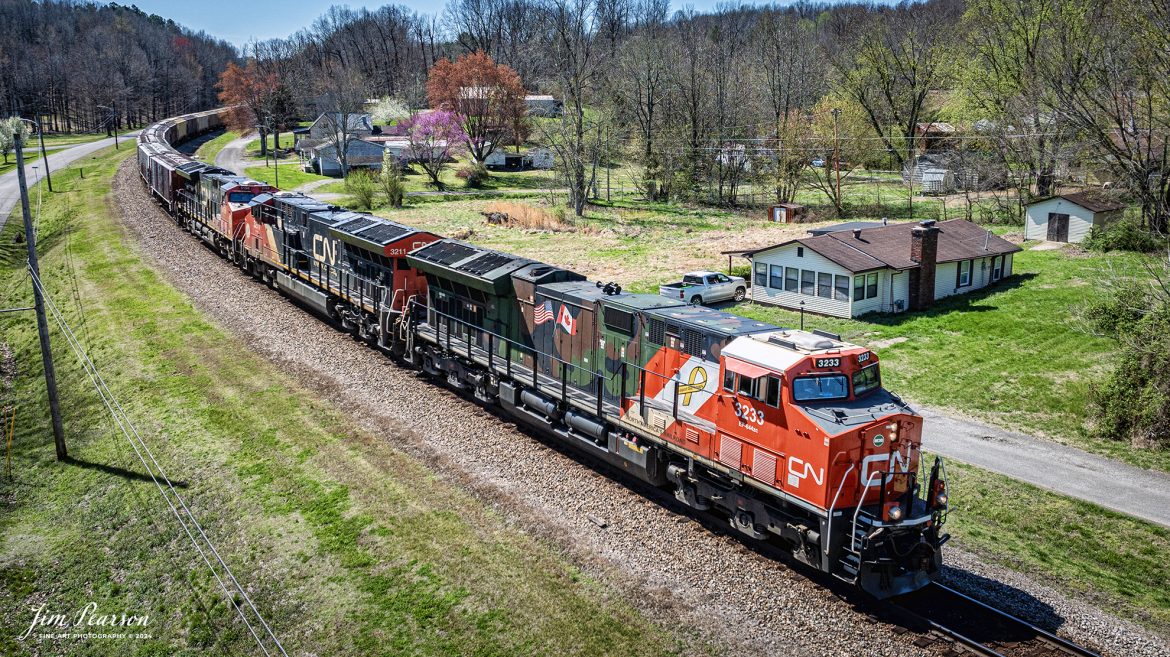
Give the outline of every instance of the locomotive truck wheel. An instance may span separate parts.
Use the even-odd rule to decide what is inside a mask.
[[[746,289],[743,287],[738,287],[735,291],[733,299],[737,302],[741,302],[745,299],[746,295]]]

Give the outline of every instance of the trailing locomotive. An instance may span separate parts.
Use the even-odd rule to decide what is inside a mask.
[[[503,410],[524,424],[672,492],[686,506],[719,513],[742,535],[779,544],[801,562],[852,583],[876,597],[888,597],[921,588],[939,573],[948,500],[944,469],[939,458],[927,469],[920,454],[922,418],[882,385],[878,355],[829,333],[791,330],[654,295],[624,293],[618,285],[591,282],[576,272],[417,230],[366,214],[351,212],[195,162],[153,141],[138,145],[143,177],[158,196],[150,175],[161,158],[173,170],[188,172],[161,201],[184,227],[241,268],[412,367]]]

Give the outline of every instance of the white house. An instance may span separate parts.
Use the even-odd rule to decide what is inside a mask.
[[[496,168],[520,170],[525,169],[551,169],[553,165],[553,154],[548,148],[535,148],[522,153],[518,153],[504,149],[495,149],[485,158],[484,165],[489,168]]]
[[[1025,240],[1044,240],[1058,242],[1080,243],[1085,239],[1093,227],[1103,227],[1122,216],[1125,205],[1110,199],[1095,196],[1082,192],[1054,196],[1032,202],[1026,207]]]
[[[929,308],[936,300],[981,289],[1012,274],[1012,254],[1021,248],[970,222],[958,219],[940,222],[903,223],[830,232],[789,241],[745,254],[752,260],[753,282],[751,292],[753,301],[792,309],[849,318],[872,312],[897,312]]]
[[[302,165],[305,171],[327,176],[340,176],[342,172],[340,160],[337,155],[337,148],[330,140],[307,148],[301,151]],[[347,163],[350,169],[361,168],[381,170],[385,149],[382,144],[361,139],[353,139],[348,142],[347,153]]]
[[[335,133],[339,132],[342,124],[342,115],[338,112],[327,112],[320,115],[309,128],[308,138],[312,140],[331,138]],[[349,113],[344,116],[348,126],[347,132],[352,136],[365,136],[373,134],[374,128],[370,114],[360,113]]]
[[[525,103],[528,114],[535,116],[553,118],[561,116],[563,110],[561,102],[551,95],[525,95]]]

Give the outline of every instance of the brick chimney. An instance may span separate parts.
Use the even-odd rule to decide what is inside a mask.
[[[937,259],[938,229],[934,220],[925,220],[911,230],[911,259],[920,266],[910,272],[909,310],[923,310],[932,307],[934,298]]]

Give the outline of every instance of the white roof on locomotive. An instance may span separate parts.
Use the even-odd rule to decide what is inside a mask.
[[[782,329],[782,330],[758,333],[739,337],[733,340],[722,349],[722,355],[749,363],[778,372],[783,372],[795,365],[809,355],[851,348],[857,346],[830,337],[799,330]]]

